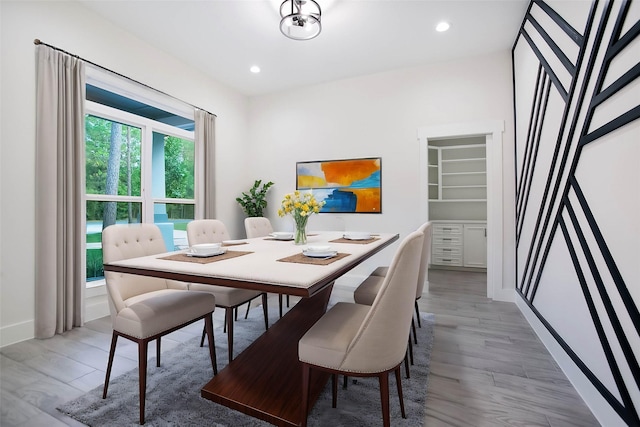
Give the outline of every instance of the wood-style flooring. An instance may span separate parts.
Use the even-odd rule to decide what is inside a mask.
[[[481,273],[429,270],[429,292],[419,300],[420,310],[436,314],[436,324],[426,403],[425,427],[458,426],[544,426],[550,427],[599,426],[597,421],[532,330],[514,303],[493,302],[486,298],[486,275]],[[103,384],[111,336],[110,317],[87,322],[85,326],[47,340],[29,340],[0,349],[0,425],[4,427],[21,426],[38,427],[77,426],[81,424],[59,413],[55,407]],[[137,367],[137,347],[126,340],[119,340],[112,378]],[[201,334],[202,326],[199,322],[163,338],[163,352]],[[352,301],[352,292],[336,285],[331,300]],[[277,296],[270,296],[269,310],[277,310]],[[215,312],[215,323],[222,324],[223,309]],[[420,342],[414,350],[420,351]]]

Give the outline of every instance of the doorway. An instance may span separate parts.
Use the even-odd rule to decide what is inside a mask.
[[[487,250],[486,254],[487,272],[487,297],[495,300],[508,301],[514,301],[514,294],[512,289],[503,288],[503,188],[503,170],[502,151],[504,125],[504,121],[488,121],[484,122],[452,124],[428,127],[422,127],[418,129],[418,138],[420,154],[420,217],[429,220],[429,149],[430,141],[457,138],[464,138],[483,137],[486,145],[486,215]]]

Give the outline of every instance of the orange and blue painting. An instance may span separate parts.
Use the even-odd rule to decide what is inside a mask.
[[[296,188],[301,191],[311,191],[318,201],[325,201],[320,213],[381,213],[381,158],[364,158],[362,159],[301,162],[296,163]]]

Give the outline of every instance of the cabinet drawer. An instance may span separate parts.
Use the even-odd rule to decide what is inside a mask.
[[[460,257],[447,256],[437,255],[433,255],[431,264],[442,265],[462,266],[462,258]]]
[[[446,246],[433,246],[433,256],[438,256],[446,258],[455,257],[457,258],[462,257],[462,248],[459,246],[448,247]]]
[[[450,236],[446,236],[432,235],[432,245],[437,246],[435,245],[448,246],[458,246],[462,244],[462,236],[456,236],[454,235]]]
[[[462,235],[463,231],[463,227],[462,224],[434,224],[433,229],[433,235]]]

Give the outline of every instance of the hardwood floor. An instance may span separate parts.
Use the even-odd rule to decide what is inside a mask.
[[[599,425],[588,409],[513,303],[494,302],[486,298],[486,274],[429,270],[429,293],[419,300],[420,310],[436,314],[435,336],[426,403],[425,427],[456,426],[538,426],[558,427]],[[89,322],[85,326],[47,340],[29,340],[0,349],[0,423],[3,427],[18,426],[78,426],[83,425],[57,412],[56,406],[103,384],[111,335],[111,320],[107,317]],[[119,340],[111,378],[137,367],[137,346],[126,340]],[[163,338],[163,352],[201,334],[202,324],[198,322]],[[336,286],[331,299],[352,301],[352,292]],[[222,324],[224,312],[218,309],[215,314],[216,325]],[[269,308],[277,311],[277,294],[269,299]],[[419,351],[420,344],[413,351]]]
[[[598,426],[599,424],[531,328],[515,304],[495,301],[486,298],[486,274],[437,270],[429,270],[429,294],[419,300],[420,310],[436,314],[435,336],[427,392],[425,426],[547,426],[552,427],[585,426]]]

